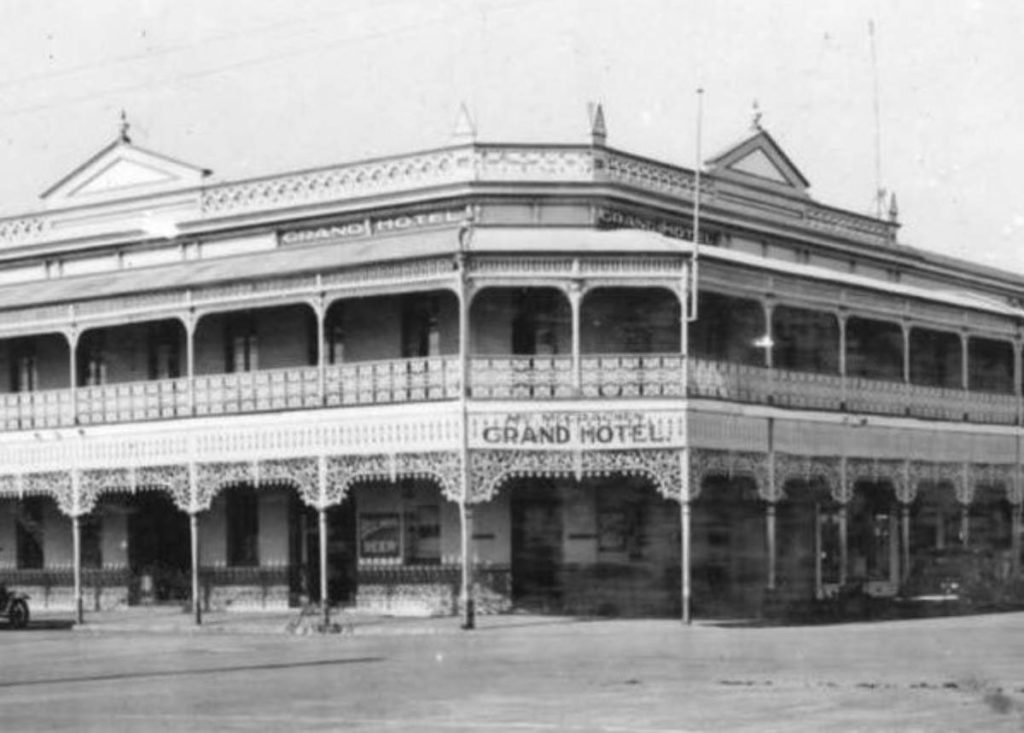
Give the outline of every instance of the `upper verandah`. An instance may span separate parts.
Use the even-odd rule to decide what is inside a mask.
[[[304,216],[390,204],[396,196],[435,195],[446,188],[471,186],[514,192],[526,186],[590,185],[640,193],[663,205],[692,206],[695,171],[607,147],[603,116],[599,106],[591,121],[591,140],[585,144],[479,143],[471,126],[459,121],[449,147],[236,181],[216,182],[208,177],[211,171],[135,146],[124,128],[117,138],[44,192],[42,212],[0,219],[0,251],[40,245],[131,241],[167,231],[191,235],[232,226],[300,219]],[[807,195],[808,182],[768,133],[760,129],[708,163],[701,182],[701,204],[708,217],[741,218],[747,214],[808,235],[861,245],[892,248],[898,224],[818,204]]]

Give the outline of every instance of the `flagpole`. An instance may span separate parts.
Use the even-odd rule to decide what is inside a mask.
[[[681,604],[682,622],[688,626],[691,622],[692,573],[691,568],[691,497],[694,492],[690,482],[691,451],[689,433],[689,404],[688,400],[690,356],[689,324],[697,319],[697,291],[700,227],[701,146],[703,107],[703,88],[697,88],[696,162],[694,169],[693,215],[693,245],[689,266],[684,265],[683,281],[685,285],[682,301],[681,325],[683,426],[680,486]]]

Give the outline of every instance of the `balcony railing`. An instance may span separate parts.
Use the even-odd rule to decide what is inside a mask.
[[[461,395],[459,358],[448,356],[328,365],[323,372],[309,366],[239,373],[195,376],[193,393],[188,378],[160,380],[0,395],[0,429],[7,431],[132,422],[200,416],[314,408],[455,400]],[[906,384],[902,382],[775,369],[701,359],[690,359],[688,394],[693,397],[810,410],[837,411],[995,424],[1016,424],[1021,406],[1017,396]],[[582,355],[578,361],[569,356],[475,356],[469,359],[469,397],[480,400],[639,399],[681,398],[683,358],[677,354]]]
[[[471,358],[469,363],[470,383],[469,396],[478,399],[546,399],[572,397],[576,395],[573,371],[573,359],[569,356],[480,356]]]

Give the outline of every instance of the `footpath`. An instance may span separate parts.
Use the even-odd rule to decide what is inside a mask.
[[[325,628],[319,611],[296,609],[277,611],[209,611],[202,614],[201,623],[197,624],[193,613],[178,606],[149,606],[85,613],[84,623],[76,625],[71,612],[40,611],[33,614],[29,628],[69,628],[77,633],[206,634],[229,634],[356,635],[363,636],[417,634],[456,634],[462,631],[460,617],[407,617],[378,615],[344,609],[332,609],[329,626]],[[481,628],[563,625],[579,623],[579,618],[512,614],[479,617],[477,625]]]

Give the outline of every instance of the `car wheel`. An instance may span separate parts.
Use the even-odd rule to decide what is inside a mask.
[[[17,599],[11,603],[8,614],[8,618],[11,628],[18,629],[23,629],[28,625],[29,619],[29,609],[27,603],[21,599]]]

